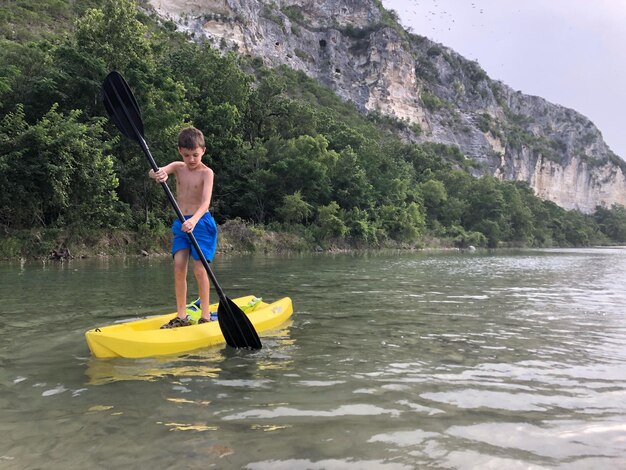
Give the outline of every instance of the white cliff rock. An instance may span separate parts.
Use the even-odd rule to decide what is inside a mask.
[[[527,181],[539,197],[552,201],[565,208],[591,212],[599,205],[626,204],[626,164],[609,149],[595,125],[577,112],[548,102],[542,98],[525,95],[489,78],[477,63],[465,59],[450,49],[427,39],[404,31],[375,0],[149,0],[157,13],[176,22],[178,26],[198,39],[208,40],[215,46],[261,57],[270,66],[285,64],[316,79],[365,112],[377,111],[406,121],[421,128],[421,132],[404,136],[417,143],[428,141],[458,146],[462,153],[477,163],[473,172],[476,176],[489,174],[501,179]]]

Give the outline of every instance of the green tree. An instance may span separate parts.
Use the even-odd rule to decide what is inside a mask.
[[[425,227],[425,221],[418,205],[414,202],[404,206],[400,206],[384,205],[379,208],[379,217],[382,227],[388,236],[399,241],[410,242],[418,241],[423,234]]]
[[[102,9],[90,9],[77,21],[75,35],[77,45],[81,51],[104,61],[108,70],[129,71],[150,74],[153,70],[152,52],[147,35],[147,27],[138,18],[137,4],[132,0],[109,0],[104,4]]]
[[[288,115],[289,99],[286,94],[286,85],[285,78],[281,76],[275,71],[263,67],[257,73],[257,83],[250,94],[246,117],[245,128],[245,134],[250,145],[254,145],[257,139],[264,141],[268,139],[273,135],[278,134],[280,118]]]
[[[124,208],[119,202],[115,192],[118,182],[113,170],[113,160],[104,153],[109,144],[104,138],[103,121],[99,120],[87,124],[79,122],[80,110],[66,115],[58,113],[55,105],[40,121],[32,125],[25,122],[23,109],[19,105],[16,112],[6,116],[0,123],[0,179],[3,189],[0,201],[0,224],[15,228],[26,228],[38,225],[46,227],[79,226],[89,228],[108,227],[122,224]]]
[[[343,208],[347,209],[352,208],[367,209],[373,207],[374,203],[373,187],[368,180],[366,173],[359,161],[358,155],[348,146],[343,149],[339,154],[336,163],[330,170],[330,174],[332,189],[332,198]]]
[[[474,226],[477,232],[482,233],[486,237],[487,241],[487,246],[490,248],[497,248],[499,244],[503,237],[502,234],[502,228],[496,221],[488,219],[484,219],[475,223]]]
[[[60,101],[63,97],[56,87],[56,83],[52,78],[55,74],[55,69],[50,52],[51,45],[47,43],[34,43],[26,45],[0,40],[0,62],[2,66],[0,71],[1,95],[0,93],[1,104],[0,111],[5,115],[14,111],[19,104],[27,121],[32,122],[42,117],[54,103]]]
[[[349,235],[354,239],[370,243],[378,243],[377,229],[376,225],[369,215],[368,211],[354,207],[346,211],[345,210],[344,221],[349,231]]]
[[[329,149],[340,152],[345,149],[349,148],[356,152],[365,144],[367,140],[359,128],[350,126],[347,122],[335,117],[334,113],[326,109],[322,109],[318,111],[318,124],[319,132],[323,134],[329,140]]]
[[[425,143],[420,145],[405,146],[403,152],[406,156],[406,160],[411,163],[417,176],[418,181],[425,181],[433,178],[431,175],[450,171],[451,167],[443,158],[451,158],[451,154],[458,160],[460,152],[457,147],[446,146],[442,144]]]
[[[273,193],[270,197],[273,204],[280,203],[284,195],[300,191],[304,199],[315,206],[328,204],[331,192],[331,183],[329,175],[329,168],[335,164],[337,157],[337,153],[328,151],[326,139],[322,136],[313,137],[309,136],[303,136],[290,140],[272,139],[267,143],[268,151],[269,169],[276,177]]]
[[[184,87],[185,101],[188,107],[189,118],[205,135],[207,146],[207,154],[217,162],[230,158],[233,151],[241,147],[243,140],[244,116],[248,113],[251,77],[240,69],[234,54],[221,55],[207,44],[184,43],[180,44],[163,59],[163,66],[179,79]]]
[[[442,212],[448,199],[447,191],[443,182],[433,179],[429,179],[419,185],[422,195],[427,216],[430,221],[438,220],[440,215]]]
[[[335,201],[331,201],[329,204],[319,207],[317,213],[317,218],[316,222],[319,230],[319,239],[323,241],[331,237],[335,237],[339,238],[343,237],[348,233],[348,229],[342,220],[340,214],[340,207]]]
[[[479,225],[486,221],[491,221],[498,225],[501,223],[505,208],[505,203],[499,182],[494,177],[483,177],[473,181],[466,197],[468,204],[467,208],[463,216],[464,224],[469,228],[473,229]],[[500,233],[500,229],[496,232]],[[494,233],[496,231],[490,230]]]
[[[534,233],[533,215],[530,208],[526,204],[523,194],[520,190],[520,184],[513,182],[504,182],[501,185],[506,208],[504,218],[507,232],[507,239],[524,245],[533,243]]]
[[[221,199],[213,199],[216,211],[228,217],[233,217],[229,214],[236,214],[242,219],[255,221],[260,224],[265,223],[269,212],[274,205],[270,199],[278,183],[276,175],[269,170],[269,160],[267,156],[268,152],[264,145],[261,144],[244,150],[244,161],[240,169],[246,178],[241,178],[242,184],[229,208],[223,205]]]
[[[589,218],[579,211],[574,210],[565,213],[564,224],[564,231],[567,244],[571,246],[589,246],[594,238],[593,229],[589,223]]]
[[[260,67],[255,72],[256,83],[251,90],[245,124],[245,134],[250,145],[256,145],[256,141],[265,141],[276,135],[286,140],[304,135],[317,136],[319,132],[320,110],[294,92],[290,92],[290,88],[295,81],[297,87],[298,81],[286,67],[279,67],[275,69]]]
[[[277,210],[278,214],[285,222],[293,224],[294,223],[304,223],[310,218],[313,212],[312,206],[303,199],[300,191],[297,191],[293,194],[284,196],[283,201],[283,205]]]
[[[12,64],[10,64],[0,69],[0,109],[7,109],[7,102],[10,98],[17,79],[20,76],[21,72],[18,67]],[[9,43],[4,41],[0,41],[0,46],[6,47]],[[0,59],[2,63],[6,63],[1,54],[0,52]]]
[[[603,233],[609,237],[614,241],[618,243],[622,243],[626,242],[626,208],[620,204],[613,204],[610,209],[601,206],[597,206],[594,215],[594,219],[599,226]]]
[[[373,197],[380,205],[400,205],[417,200],[419,192],[415,184],[415,174],[412,165],[402,158],[401,145],[388,138],[378,142],[371,140],[363,147],[359,153],[361,163],[373,188]]]
[[[91,51],[83,49],[81,45],[77,44],[74,37],[70,36],[50,52],[55,66],[54,70],[50,72],[49,77],[53,81],[56,92],[53,96],[58,95],[56,100],[59,104],[60,111],[68,112],[74,109],[81,109],[84,116],[91,117],[101,114],[101,105],[100,100],[102,80],[109,70],[104,58],[94,55]]]

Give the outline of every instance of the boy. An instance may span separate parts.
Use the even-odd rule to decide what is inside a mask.
[[[217,229],[214,219],[208,211],[211,200],[214,177],[214,172],[201,161],[206,149],[202,132],[194,127],[181,129],[178,139],[178,150],[183,160],[169,163],[156,171],[150,170],[149,176],[158,183],[166,182],[170,173],[176,176],[177,202],[186,219],[183,224],[177,218],[172,225],[173,238],[172,251],[174,262],[174,272],[177,316],[160,328],[172,328],[190,325],[186,311],[187,289],[187,271],[190,252],[193,259],[193,270],[198,286],[202,309],[202,314],[198,324],[210,321],[209,300],[210,282],[206,271],[197,252],[191,243],[187,234],[192,231],[207,261],[212,261],[217,245]]]

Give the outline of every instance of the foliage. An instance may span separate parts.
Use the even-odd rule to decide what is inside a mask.
[[[612,240],[621,244],[626,243],[626,209],[624,206],[617,204],[613,204],[610,209],[600,206],[597,207],[594,215],[596,223],[597,223],[601,231]]]
[[[82,13],[84,9],[102,3],[97,1],[91,0],[76,2],[69,0],[14,0],[12,1],[3,1],[0,10],[0,37],[19,42],[25,42],[54,36],[62,33],[72,21],[76,14]]]
[[[297,191],[293,194],[284,196],[283,200],[283,204],[277,211],[279,216],[287,223],[306,223],[311,216],[313,211],[312,206],[303,199],[300,191]]]
[[[136,232],[145,245],[167,238],[171,210],[157,185],[146,177],[147,165],[137,144],[121,137],[107,118],[100,100],[100,84],[109,71],[117,68],[128,80],[142,111],[146,137],[158,165],[177,158],[176,135],[181,127],[192,123],[204,131],[207,144],[206,163],[216,171],[213,206],[218,223],[230,222],[232,237],[248,244],[255,234],[264,236],[263,227],[280,227],[319,244],[342,239],[375,245],[390,241],[419,245],[425,235],[445,238],[458,246],[580,246],[603,242],[626,242],[626,210],[623,206],[598,207],[594,216],[566,210],[536,198],[528,184],[473,177],[465,170],[469,161],[456,146],[403,143],[396,135],[412,125],[374,112],[366,116],[303,73],[285,67],[265,68],[261,60],[222,53],[205,44],[190,42],[187,37],[144,13],[133,0],[94,0],[83,2],[64,0],[11,1],[0,13],[0,115],[4,116],[0,122],[0,229],[9,234],[73,229],[96,230],[125,227]],[[480,128],[512,146],[526,145],[550,159],[558,153],[560,143],[539,139],[527,132],[523,116],[510,115],[509,125],[502,129],[487,113],[475,117]],[[344,27],[356,44],[380,28],[398,25],[394,12],[386,12],[381,22],[367,29]],[[422,78],[437,74],[432,61],[448,53],[435,45],[419,61]],[[425,89],[420,98],[426,108],[446,110],[450,105]],[[1,249],[6,253],[16,253],[26,246],[18,236],[9,236]],[[485,81],[484,73],[476,64],[467,63],[464,70],[471,81]],[[295,23],[303,22],[301,9],[290,5],[281,11]],[[267,7],[265,16],[282,24],[277,8]],[[49,241],[32,245],[37,252],[49,246]],[[254,223],[254,229],[240,229],[247,223]],[[26,25],[35,24],[28,34]]]
[[[436,111],[446,107],[446,103],[435,95],[424,89],[421,94],[421,99],[423,104],[425,108],[431,111]]]
[[[332,201],[327,205],[318,207],[317,218],[318,236],[321,241],[331,237],[336,238],[342,238],[348,233],[348,229],[340,216],[340,207],[336,202]]]
[[[103,136],[102,119],[94,120],[88,123],[79,122],[81,112],[77,110],[66,116],[58,112],[56,104],[39,121],[31,125],[26,122],[22,106],[18,106],[15,112],[7,115],[0,123],[0,183],[3,188],[0,198],[0,223],[8,227],[25,228],[40,226],[49,226],[53,227],[79,225],[86,227],[109,227],[119,225],[123,219],[123,211],[119,210],[118,200],[115,190],[119,184],[113,170],[113,159],[105,153],[110,144]]]

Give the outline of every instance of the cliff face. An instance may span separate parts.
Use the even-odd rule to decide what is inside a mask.
[[[626,164],[609,149],[595,125],[577,112],[513,90],[505,84],[491,80],[475,62],[468,61],[450,49],[425,38],[405,32],[377,0],[149,0],[159,15],[171,19],[196,38],[211,41],[216,48],[237,50],[241,53],[259,56],[270,66],[284,64],[304,72],[329,87],[339,96],[354,103],[365,112],[375,111],[409,121],[422,132],[408,132],[404,137],[415,143],[429,141],[458,146],[468,159],[474,160],[474,175],[490,174],[502,179],[527,181],[538,195],[565,208],[591,212],[599,205],[626,204]]]

